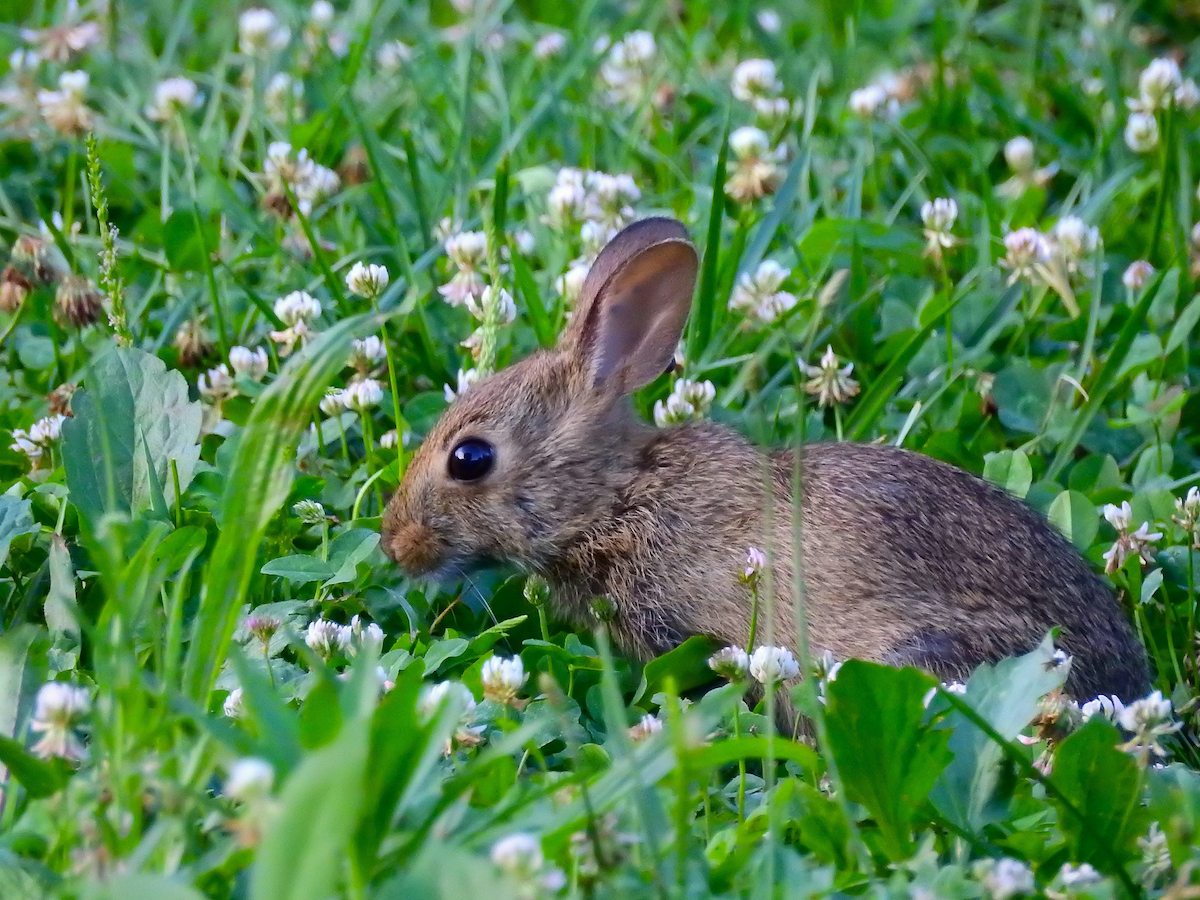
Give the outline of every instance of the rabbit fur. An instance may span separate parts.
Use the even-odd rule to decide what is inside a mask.
[[[750,546],[762,548],[772,560],[758,630],[759,643],[797,646],[793,594],[793,481],[799,475],[801,584],[809,647],[816,652],[923,668],[944,681],[963,680],[977,665],[1032,650],[1052,627],[1061,627],[1059,645],[1074,657],[1066,691],[1079,700],[1110,693],[1127,700],[1143,695],[1150,686],[1145,655],[1112,591],[1062,535],[1022,501],[949,464],[897,448],[849,443],[817,443],[794,450],[763,452],[729,429],[707,422],[654,429],[635,416],[628,395],[661,375],[671,362],[691,305],[698,259],[682,224],[658,217],[634,223],[613,238],[588,273],[574,319],[559,343],[478,382],[455,400],[418,449],[384,515],[382,548],[412,576],[452,577],[488,561],[506,561],[548,579],[552,612],[579,627],[593,622],[589,601],[602,594],[616,607],[609,629],[622,652],[643,662],[698,634],[745,647],[751,615],[751,592],[739,578]],[[447,472],[448,455],[465,436],[485,440],[494,448],[493,469],[477,481],[457,482]]]

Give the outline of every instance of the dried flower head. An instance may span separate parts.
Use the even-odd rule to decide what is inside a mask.
[[[37,101],[42,117],[55,130],[65,136],[80,136],[91,130],[93,122],[92,114],[85,101],[89,80],[88,73],[81,71],[63,72],[59,77],[57,90],[40,90],[37,95]]]
[[[1007,283],[1011,285],[1022,279],[1033,281],[1039,277],[1039,267],[1050,258],[1050,245],[1042,234],[1032,227],[1024,227],[1005,234],[1004,241],[1006,256],[1000,260],[1001,267],[1008,269],[1010,273]]]
[[[55,300],[55,316],[61,323],[77,328],[82,328],[92,324],[98,320],[103,307],[104,298],[98,287],[89,279],[81,275],[68,274],[60,281]]]
[[[197,318],[192,318],[183,323],[175,335],[173,344],[178,351],[178,363],[185,368],[194,368],[200,365],[214,353],[214,346],[201,321]]]
[[[1154,562],[1153,544],[1163,537],[1162,532],[1149,532],[1149,522],[1143,522],[1136,530],[1132,530],[1132,510],[1129,501],[1123,501],[1119,507],[1108,503],[1103,509],[1104,518],[1118,531],[1118,538],[1104,555],[1106,563],[1106,573],[1111,574],[1120,569],[1131,556],[1138,556],[1144,566]]]

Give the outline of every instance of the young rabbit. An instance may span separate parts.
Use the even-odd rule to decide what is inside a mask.
[[[690,310],[698,258],[680,222],[653,217],[624,228],[601,252],[585,280],[576,314],[560,343],[473,385],[453,403],[419,448],[384,515],[382,547],[410,574],[448,578],[486,561],[505,560],[548,579],[553,612],[579,625],[590,623],[589,600],[604,594],[616,607],[611,630],[621,650],[642,662],[699,633],[742,647],[748,640],[752,602],[740,578],[751,546],[771,552],[775,603],[761,602],[758,641],[796,646],[793,598],[793,452],[763,452],[728,429],[707,421],[656,430],[636,418],[627,397],[667,371]],[[916,453],[878,445],[821,442],[801,448],[800,556],[809,641],[813,651],[923,668],[945,681],[964,679],[977,664],[1032,650],[1052,627],[1061,626],[1061,646],[1074,657],[1067,690],[1080,701],[1105,693],[1133,699],[1149,690],[1145,656],[1111,591],[1060,534],[1024,503],[962,470]]]

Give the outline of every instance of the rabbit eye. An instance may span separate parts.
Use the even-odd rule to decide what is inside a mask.
[[[480,479],[490,471],[494,463],[494,447],[483,439],[469,438],[457,444],[450,453],[448,464],[448,471],[451,478],[458,481],[472,481]]]

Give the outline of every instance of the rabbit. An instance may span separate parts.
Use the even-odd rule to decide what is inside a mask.
[[[769,585],[775,597],[761,601],[758,642],[797,646],[793,597],[793,450],[764,452],[727,428],[705,420],[659,429],[638,420],[628,397],[669,370],[691,306],[699,261],[682,223],[668,218],[647,218],[625,227],[601,251],[586,277],[574,317],[558,343],[468,387],[450,406],[419,447],[383,515],[381,546],[412,577],[452,578],[486,562],[506,561],[549,581],[551,612],[577,626],[594,623],[590,601],[605,595],[615,609],[609,627],[618,649],[642,663],[698,634],[744,648],[749,636],[752,601],[742,576],[750,546],[771,554]],[[1105,693],[1130,700],[1150,690],[1146,657],[1113,593],[1066,539],[1023,501],[950,464],[895,447],[838,442],[809,444],[800,449],[800,571],[810,651],[923,669],[944,681],[964,680],[976,666],[1032,650],[1052,628],[1061,627],[1060,645],[1073,656],[1066,692],[1080,701]]]

